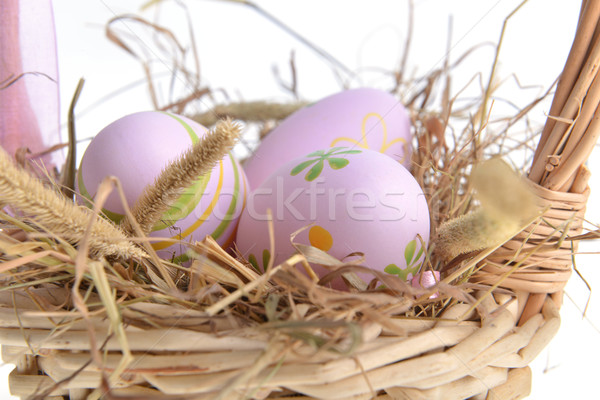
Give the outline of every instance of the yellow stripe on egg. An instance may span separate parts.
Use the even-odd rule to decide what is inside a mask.
[[[223,186],[224,178],[224,171],[223,162],[222,159],[219,163],[219,181],[216,190],[215,194],[212,199],[210,204],[200,217],[191,225],[181,233],[174,236],[169,239],[176,240],[181,240],[190,235],[194,231],[200,227],[208,218],[214,209],[217,203]],[[153,250],[162,250],[172,245],[172,241],[163,241],[152,244]]]
[[[229,154],[229,158],[231,162],[234,175],[234,186],[232,195],[232,199],[230,203],[229,207],[224,217],[221,222],[216,229],[212,232],[211,236],[217,241],[227,229],[231,223],[234,219],[234,215],[236,211],[238,199],[240,194],[239,191],[239,184],[240,176],[239,171],[235,162],[231,154]]]

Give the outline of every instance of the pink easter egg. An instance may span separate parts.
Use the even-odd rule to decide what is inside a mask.
[[[290,242],[290,235],[302,228],[306,227],[294,240],[298,243],[314,246],[341,260],[354,252],[364,253],[364,265],[376,270],[389,272],[408,280],[417,273],[424,256],[423,244],[428,242],[430,221],[427,203],[421,188],[409,171],[392,158],[375,151],[363,149],[335,147],[316,151],[295,159],[281,166],[257,188],[251,192],[246,209],[242,213],[236,240],[237,250],[259,270],[263,272],[271,258],[275,266],[294,254],[295,250]],[[268,208],[272,213],[276,249],[271,253],[268,231]],[[322,277],[327,271],[324,267],[314,266],[317,273]],[[332,287],[343,288],[342,280],[333,281]],[[367,282],[373,278],[373,274],[359,274]]]
[[[329,147],[344,146],[360,149],[366,148],[383,153],[399,161],[406,167],[410,167],[411,143],[410,118],[406,110],[396,97],[387,92],[370,88],[362,88],[344,91],[327,97],[292,114],[264,138],[252,157],[245,162],[244,166],[251,188],[256,188],[277,168],[290,160],[307,154],[317,149],[324,149]]]
[[[441,276],[439,271],[434,271],[426,270],[421,272],[416,275],[411,279],[411,283],[412,287],[421,289],[427,289],[436,285],[440,280]],[[429,296],[430,299],[434,299],[439,297],[439,293],[435,293]]]
[[[166,166],[188,149],[207,131],[203,126],[185,117],[165,112],[148,111],[131,114],[114,121],[95,136],[83,155],[77,178],[78,191],[83,197],[93,201],[100,183],[106,176],[116,176],[122,184],[128,206],[133,207],[147,185],[151,184]],[[186,241],[198,241],[211,234],[224,248],[232,242],[241,212],[245,204],[247,183],[244,172],[235,159],[229,153],[208,173],[198,178],[191,187],[187,188],[172,207],[154,227],[151,236]],[[124,206],[115,190],[108,198],[102,211],[116,223],[124,217]],[[180,257],[187,247],[164,240],[152,244],[163,258]]]

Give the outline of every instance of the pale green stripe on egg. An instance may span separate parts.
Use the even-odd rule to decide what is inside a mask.
[[[162,112],[163,114],[168,116],[174,119],[180,123],[184,128],[187,132],[191,139],[193,144],[197,143],[199,139],[198,135],[196,133],[191,126],[184,121],[180,118],[173,114],[166,112]]]

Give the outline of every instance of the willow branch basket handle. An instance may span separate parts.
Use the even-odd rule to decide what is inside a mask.
[[[577,250],[577,241],[563,239],[577,237],[582,231],[582,224],[589,192],[588,181],[591,173],[584,164],[591,153],[600,133],[600,80],[597,75],[600,61],[600,43],[598,19],[600,15],[600,1],[583,1],[577,32],[563,72],[561,75],[549,115],[541,136],[528,177],[537,196],[549,210],[544,216],[546,222],[528,227],[487,259],[488,263],[476,277],[482,282],[494,282],[505,273],[509,264],[522,263],[518,272],[510,275],[501,285],[516,291],[528,299],[520,317],[521,323],[540,311],[548,295],[552,296],[559,307],[562,296],[562,290],[571,274],[572,256]],[[549,250],[529,257],[527,250],[537,246],[544,246]],[[561,223],[567,226],[567,230],[556,230]],[[515,257],[515,251],[520,248],[520,253]]]
[[[90,305],[87,314],[77,312],[71,292],[42,285],[0,292],[0,339],[4,360],[17,364],[9,379],[11,393],[27,398],[97,398],[108,391],[113,396],[208,399],[268,398],[379,399],[518,399],[528,395],[531,383],[529,364],[550,341],[558,329],[562,290],[570,275],[572,254],[576,251],[589,191],[587,184],[590,174],[584,165],[600,133],[600,79],[597,72],[600,61],[600,0],[583,0],[577,32],[528,176],[534,192],[547,211],[540,223],[536,222],[478,262],[479,270],[470,278],[471,282],[507,289],[488,296],[484,291],[476,292],[483,317],[461,319],[472,307],[460,302],[445,310],[441,320],[386,318],[374,307],[381,304],[405,312],[411,307],[407,300],[370,294],[343,294],[330,300],[368,304],[360,312],[369,317],[354,324],[353,314],[316,322],[307,317],[311,304],[294,304],[293,320],[248,327],[232,317],[218,311],[245,296],[259,299],[273,289],[271,278],[280,277],[281,282],[303,283],[286,274],[285,265],[275,267],[264,275],[246,274],[243,288],[223,296],[209,308],[197,309],[183,297],[167,302],[168,286],[157,302],[143,298],[127,303],[114,298],[115,276],[129,273],[127,263],[104,264],[94,259],[87,267],[96,291],[84,293]],[[211,257],[210,269],[234,287],[242,278],[217,266],[226,264],[232,270],[243,271],[245,266],[208,239],[198,247]],[[61,263],[74,267],[80,265],[65,255],[43,246],[28,248],[26,258],[31,264],[51,258],[50,269]],[[334,351],[317,350],[305,343],[324,337],[335,343]],[[12,260],[0,263],[0,273],[15,273],[21,265]],[[3,251],[25,246],[2,234]],[[292,334],[298,323],[307,328],[301,341]],[[309,300],[318,299],[317,289],[306,294]],[[255,302],[247,311],[251,315],[257,306]]]

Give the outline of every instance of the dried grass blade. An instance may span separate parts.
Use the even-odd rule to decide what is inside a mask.
[[[57,259],[66,263],[71,263],[74,261],[63,254],[50,250],[46,250],[35,253],[23,256],[13,260],[2,262],[0,265],[0,273],[4,273],[12,269],[38,261],[46,257],[51,256]]]
[[[288,259],[282,264],[271,269],[257,279],[249,283],[233,292],[232,293],[206,309],[207,314],[210,316],[214,316],[226,307],[239,299],[243,296],[250,293],[261,284],[266,284],[271,277],[283,268],[284,265],[294,265],[302,261],[305,258],[301,255],[296,254]]]
[[[61,183],[63,187],[62,192],[64,196],[72,200],[75,189],[76,154],[76,143],[75,120],[74,110],[83,88],[84,80],[82,77],[79,81],[69,107],[68,116],[68,151],[61,179]]]
[[[121,346],[122,357],[114,370],[109,377],[109,382],[118,381],[119,376],[124,372],[133,359],[125,332],[120,312],[114,298],[114,295],[101,262],[91,261],[88,266],[110,322],[111,329],[116,335]],[[91,399],[99,398],[102,394],[98,388],[90,396]]]
[[[214,257],[219,261],[235,270],[239,273],[246,279],[250,281],[254,281],[260,277],[253,269],[248,267],[232,257],[210,236],[206,236],[204,240],[195,244],[195,246],[205,250],[209,256]],[[267,287],[270,287],[270,284],[266,283]]]
[[[174,289],[176,286],[172,279],[171,275],[173,271],[167,268],[157,254],[150,244],[150,242],[133,216],[128,204],[124,191],[119,180],[115,178],[107,178],[117,189],[117,191],[124,209],[126,218],[132,221],[131,226],[134,232],[138,234],[142,245],[146,250],[153,263],[153,265],[148,266],[146,263],[148,273],[152,281],[159,287],[165,290]],[[156,268],[161,275],[162,279],[157,276],[152,269],[152,267]],[[99,198],[100,194],[100,189],[95,197]],[[133,237],[132,236],[131,240],[138,239]]]
[[[487,105],[488,103],[494,88],[494,82],[501,48],[509,20],[529,1],[527,0],[523,0],[504,20],[500,36],[496,48],[489,79],[485,89],[481,106],[481,111],[479,124],[479,128],[482,129],[489,116],[487,114]]]
[[[238,289],[211,306],[206,309],[207,314],[210,316],[214,316],[225,308],[245,295],[250,293],[261,284],[265,284],[271,276],[279,271],[282,268],[281,265],[271,269],[268,273],[266,273],[256,280],[248,283],[242,287],[238,288]],[[296,259],[295,255],[292,259]]]

